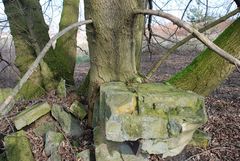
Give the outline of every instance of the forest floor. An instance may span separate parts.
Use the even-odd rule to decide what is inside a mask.
[[[153,161],[235,161],[240,160],[240,72],[236,70],[230,75],[228,79],[224,81],[220,87],[214,91],[211,95],[206,98],[206,107],[209,119],[207,123],[201,127],[202,130],[208,133],[211,137],[210,145],[205,149],[187,146],[182,153],[177,156],[162,159],[160,155],[151,155],[149,159]],[[25,106],[35,104],[42,101],[47,101],[51,104],[56,103],[63,105],[65,107],[69,107],[72,102],[77,99],[80,100],[84,100],[84,98],[78,96],[73,92],[69,91],[67,98],[63,99],[57,98],[54,91],[43,97],[35,100],[27,101],[21,101],[17,103],[14,110],[7,116],[3,118],[0,118],[0,154],[4,151],[3,138],[4,136],[14,132],[16,130],[13,125],[12,120],[17,113],[22,110]],[[157,82],[161,82],[168,79],[172,75],[183,68],[192,61],[199,51],[189,51],[185,50],[174,53],[172,57],[163,64],[150,81]],[[80,138],[70,139],[66,137],[60,148],[60,153],[63,159],[67,161],[75,160],[74,153],[79,152],[85,149],[93,149],[92,134],[92,130],[86,126],[86,120],[82,121],[82,126],[85,130],[83,136]],[[47,160],[47,156],[44,152],[44,142],[43,138],[36,136],[33,132],[34,128],[39,124],[34,123],[24,129],[26,131],[31,143],[34,156],[36,160],[43,161]],[[142,59],[142,70],[144,74],[149,70],[154,61],[158,60],[162,53],[155,53],[151,56],[145,53]],[[78,64],[76,68],[75,77],[77,82],[83,79],[89,68],[89,63]],[[52,118],[48,115],[46,115],[37,122],[52,121]],[[78,141],[78,146],[77,147],[70,145],[74,141]]]

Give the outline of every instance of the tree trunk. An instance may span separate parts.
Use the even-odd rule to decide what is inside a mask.
[[[219,56],[210,49],[207,49],[201,53],[191,64],[171,78],[168,82],[178,87],[186,90],[190,90],[202,95],[207,96],[215,89],[219,86],[221,82],[227,78],[232,72],[236,67],[230,63]],[[237,58],[240,58],[240,35],[239,37],[240,29],[240,18],[237,19],[213,42],[217,45]]]
[[[90,59],[91,66],[89,76],[90,76],[89,91],[88,95],[89,99],[89,107],[90,105],[89,117],[91,120],[91,113],[95,100],[97,96],[97,92],[100,85],[105,82],[116,81],[134,81],[138,76],[137,67],[137,63],[139,56],[141,52],[142,38],[144,26],[144,16],[134,16],[133,10],[137,8],[143,9],[145,5],[145,0],[120,0],[85,0],[85,19],[93,19],[93,25],[87,25],[87,38],[89,47]]]
[[[85,9],[86,19],[93,19],[93,25],[87,25],[87,34],[89,47],[91,67],[90,72],[90,82],[99,85],[104,82],[117,81],[127,81],[136,78],[138,75],[136,67],[136,55],[140,54],[141,50],[143,27],[143,16],[134,17],[133,10],[136,8],[143,8],[144,4],[142,0],[135,0],[131,1],[125,0],[120,1],[116,0],[97,0],[87,1],[85,0]]]
[[[38,0],[17,0],[13,1],[5,0],[3,1],[5,8],[5,13],[7,14],[10,26],[11,32],[14,42],[16,54],[16,65],[19,69],[22,76],[26,72],[29,66],[35,59],[37,55],[47,42],[49,40],[48,33],[48,28],[44,21],[42,13],[41,7]],[[54,84],[53,77],[52,73],[45,62],[42,62],[37,70],[21,90],[20,95],[26,98],[34,97],[40,95],[53,88]]]
[[[59,76],[57,77],[61,77],[65,79],[68,83],[73,84],[74,82],[73,78],[76,59],[77,45],[77,29],[74,29],[67,33],[57,40],[57,42],[56,47],[54,51],[58,59],[59,67],[57,72]],[[79,11],[79,0],[64,0],[63,5],[63,9],[59,26],[61,30],[70,25],[78,21]]]

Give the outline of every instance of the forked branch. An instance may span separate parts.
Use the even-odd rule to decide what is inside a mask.
[[[186,22],[183,21],[176,17],[172,15],[159,10],[136,10],[136,14],[145,14],[143,15],[149,14],[162,17],[167,19],[171,21],[175,24],[180,27],[183,27],[184,29],[192,34],[203,43],[210,49],[217,53],[217,54],[225,59],[231,63],[235,65],[240,66],[240,60],[234,57],[230,54],[222,49],[216,45],[205,36]]]
[[[10,105],[14,98],[22,87],[26,82],[32,74],[35,71],[39,64],[42,60],[50,48],[53,42],[66,33],[71,30],[77,27],[88,24],[92,23],[92,20],[85,20],[87,21],[83,21],[75,23],[67,27],[61,31],[52,38],[49,41],[38,55],[36,59],[32,64],[28,70],[21,79],[15,87],[12,92],[5,100],[1,105],[0,108],[0,116],[3,115],[7,114],[12,108]]]

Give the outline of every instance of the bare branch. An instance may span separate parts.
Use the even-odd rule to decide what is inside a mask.
[[[181,27],[182,27],[193,35],[203,43],[210,49],[217,53],[217,54],[230,62],[231,63],[240,66],[240,61],[236,58],[231,55],[227,52],[222,49],[216,45],[205,36],[202,34],[197,30],[191,26],[186,22],[183,21],[176,17],[172,15],[159,10],[138,10],[137,9],[136,14],[150,14],[162,17],[167,19],[171,21],[175,24]]]
[[[0,108],[0,115],[4,115],[8,113],[12,108],[12,106],[9,106],[19,91],[29,78],[36,69],[40,63],[51,46],[53,42],[66,33],[71,30],[77,27],[88,24],[92,23],[92,20],[85,20],[87,21],[83,21],[75,23],[67,27],[61,31],[52,38],[49,41],[42,50],[39,54],[36,59],[32,64],[28,70],[24,75],[22,78],[15,87],[11,93],[1,105]]]
[[[173,47],[163,54],[163,57],[156,62],[146,76],[147,78],[151,78],[152,76],[157,70],[166,59],[168,59],[169,56],[178,48],[186,43],[191,39],[195,37],[192,34],[188,36],[174,45]],[[211,23],[206,24],[206,26],[200,29],[199,32],[203,32],[215,26],[229,18],[235,15],[240,12],[240,9],[237,9],[224,16]]]

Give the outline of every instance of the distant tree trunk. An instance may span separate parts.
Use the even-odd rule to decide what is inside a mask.
[[[58,73],[59,77],[63,77],[68,83],[73,84],[74,82],[73,78],[75,63],[76,59],[77,45],[77,29],[73,30],[72,30],[64,35],[60,38],[57,41],[56,47],[54,51],[57,57],[59,65],[57,73]],[[64,0],[63,5],[63,9],[59,26],[61,30],[70,25],[78,21],[79,13],[79,0]]]
[[[227,78],[232,72],[236,67],[216,54],[212,50],[207,49],[201,53],[191,64],[171,78],[168,82],[178,87],[186,90],[190,90],[202,95],[207,96],[215,89],[219,86],[221,82]],[[237,19],[213,42],[223,49],[230,53],[237,58],[240,58],[240,35],[239,37],[240,31],[240,18]]]
[[[48,32],[48,28],[44,21],[42,13],[41,7],[38,0],[33,0],[29,1],[25,0],[17,0],[13,1],[7,0],[3,1],[5,8],[5,13],[7,14],[10,26],[11,32],[13,38],[16,51],[16,65],[19,69],[22,75],[26,72],[29,66],[35,59],[37,55],[47,42],[49,39]],[[54,86],[53,75],[48,66],[45,62],[42,62],[37,70],[21,90],[20,95],[26,97],[24,98],[29,98],[40,95],[53,88]]]
[[[135,17],[133,12],[135,8],[143,9],[145,5],[145,0],[91,0],[85,0],[85,19],[93,19],[93,25],[87,25],[87,38],[89,46],[90,60],[91,66],[90,71],[89,96],[89,105],[92,109],[97,93],[97,91],[100,85],[105,82],[116,81],[132,81],[138,77],[137,66],[137,59],[141,52],[142,38],[144,26],[144,16],[139,16]],[[91,119],[91,110],[88,115]]]

